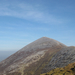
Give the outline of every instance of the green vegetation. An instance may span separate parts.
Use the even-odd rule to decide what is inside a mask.
[[[41,74],[42,75],[75,75],[75,63],[71,63],[73,64],[70,64],[67,66],[63,68],[58,68],[54,69],[51,71],[47,73]]]

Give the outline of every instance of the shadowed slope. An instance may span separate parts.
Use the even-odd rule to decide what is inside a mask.
[[[64,48],[55,54],[51,60],[43,70],[42,73],[44,73],[48,72],[53,69],[66,66],[67,65],[71,63],[74,63],[75,61],[75,47],[71,46],[72,47],[68,47]]]

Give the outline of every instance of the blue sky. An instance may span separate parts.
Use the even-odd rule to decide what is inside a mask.
[[[0,0],[0,51],[2,50],[6,51],[4,50],[17,50],[21,49],[21,48],[37,39],[42,37],[45,36],[51,38],[52,38],[61,42],[68,46],[72,46],[71,45],[75,46],[75,0]]]

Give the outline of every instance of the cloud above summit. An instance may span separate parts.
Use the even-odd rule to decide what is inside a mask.
[[[3,3],[3,0],[0,4],[0,8],[1,6],[0,11],[0,15],[3,16],[9,16],[16,17],[24,19],[29,20],[40,22],[47,23],[59,23],[57,24],[62,23],[62,22],[63,21],[58,18],[54,16],[52,15],[54,14],[51,14],[47,12],[46,13],[44,7],[43,9],[39,9],[44,6],[40,5],[37,5],[39,4],[35,5],[29,4],[24,2],[24,3],[19,1],[15,2],[17,1],[13,2],[14,1],[8,2],[5,0]]]

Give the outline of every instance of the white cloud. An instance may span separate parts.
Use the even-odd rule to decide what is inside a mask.
[[[33,5],[30,5],[26,3],[27,4],[23,3],[20,3],[18,0],[16,4],[15,2],[11,4],[12,3],[7,3],[7,2],[3,4],[4,3],[0,3],[0,15],[3,16],[12,16],[21,18],[29,20],[36,21],[44,23],[55,23],[53,24],[58,23],[62,23],[62,21],[54,17],[52,14],[46,13],[43,11],[38,10],[39,7],[40,9],[40,6],[37,6],[37,7]]]
[[[50,28],[38,27],[29,27],[24,29],[33,30],[37,30],[48,31],[50,30]]]
[[[1,26],[0,28],[9,30],[13,30],[17,28],[10,26],[4,26],[6,27],[2,26],[4,27]]]

